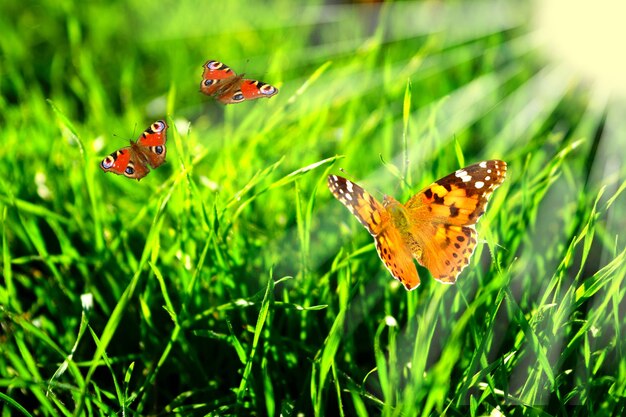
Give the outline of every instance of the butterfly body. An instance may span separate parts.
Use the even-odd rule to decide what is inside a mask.
[[[403,204],[398,201],[390,196],[385,196],[383,200],[383,206],[389,214],[391,222],[395,228],[397,228],[403,235],[410,234],[410,214]]]
[[[130,146],[120,149],[112,153],[102,160],[100,167],[106,172],[112,172],[116,174],[139,180],[147,175],[150,171],[149,167],[153,168],[157,168],[165,162],[166,152],[166,131],[168,126],[162,119],[153,124],[143,132],[137,141],[130,140]]]
[[[214,60],[209,60],[204,64],[203,69],[202,81],[200,85],[200,91],[204,94],[215,97],[220,102],[224,104],[229,104],[238,103],[245,100],[251,100],[263,97],[268,98],[278,93],[278,89],[271,85],[257,80],[245,79],[244,74],[238,75],[229,67],[222,63]]]
[[[477,242],[477,233],[474,225],[483,214],[488,200],[492,193],[504,180],[507,167],[504,161],[492,160],[472,165],[457,171],[433,183],[412,197],[404,204],[386,195],[382,204],[359,186],[342,177],[330,175],[327,183],[331,191],[357,218],[373,236],[379,256],[394,278],[399,279],[408,290],[416,288],[420,280],[412,258],[430,271],[434,278],[444,283],[454,283],[458,275],[468,264]]]

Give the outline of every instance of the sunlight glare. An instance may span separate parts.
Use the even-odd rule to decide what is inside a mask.
[[[623,52],[623,43],[626,38],[626,27],[624,23],[626,12],[626,4],[619,0],[550,0],[536,2],[535,11],[535,21],[542,43],[546,46],[551,57],[563,63],[584,78],[592,82],[600,89],[626,96],[626,58]]]

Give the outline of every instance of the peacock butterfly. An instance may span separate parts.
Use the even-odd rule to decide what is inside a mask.
[[[137,141],[130,140],[130,146],[125,147],[110,154],[101,162],[100,167],[106,172],[110,172],[139,180],[147,175],[150,171],[148,167],[157,168],[165,162],[166,152],[166,131],[168,127],[165,121],[160,120],[155,122],[141,134]]]
[[[257,80],[247,79],[243,79],[244,74],[238,75],[229,67],[222,63],[214,60],[209,60],[204,64],[203,79],[200,86],[200,91],[204,94],[215,97],[220,102],[224,104],[238,103],[247,100],[257,99],[263,97],[268,98],[278,93],[278,89],[271,85]]]

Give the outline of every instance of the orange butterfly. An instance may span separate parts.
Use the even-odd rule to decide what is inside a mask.
[[[378,254],[390,273],[409,290],[416,288],[421,283],[412,257],[429,270],[434,278],[444,283],[453,284],[460,273],[468,264],[477,242],[477,233],[474,226],[484,212],[489,198],[493,192],[505,179],[508,164],[499,160],[489,160],[468,166],[436,181],[412,197],[404,205],[391,197],[385,196],[382,204],[359,186],[340,176],[332,175],[328,176],[328,187],[338,200],[344,204],[357,218],[374,238]]]

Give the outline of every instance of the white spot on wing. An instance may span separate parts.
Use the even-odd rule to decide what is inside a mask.
[[[481,162],[479,165],[481,168],[486,168],[487,166],[487,165],[486,161]]]
[[[477,181],[475,184],[475,188],[477,189],[481,189],[484,185],[484,182],[480,181]]]
[[[351,193],[353,192],[353,183],[349,181],[346,181],[346,186],[347,190]]]
[[[472,177],[464,170],[462,169],[455,172],[455,176],[459,178],[464,182],[467,182],[471,181]]]

